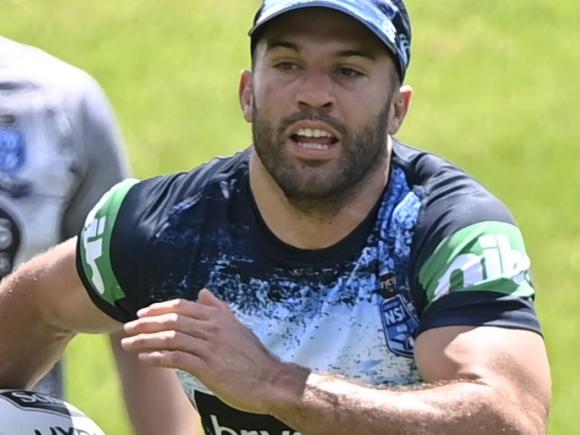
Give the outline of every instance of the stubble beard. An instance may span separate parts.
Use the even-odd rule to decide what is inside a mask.
[[[388,154],[388,136],[387,132],[390,98],[381,113],[359,132],[353,134],[341,123],[323,112],[313,110],[296,113],[285,118],[276,127],[262,117],[260,112],[254,104],[252,130],[255,150],[264,166],[283,192],[290,204],[298,210],[308,214],[317,213],[325,215],[336,212],[344,207],[355,196],[359,193],[368,179],[385,164]],[[343,154],[337,162],[333,162],[332,170],[320,169],[328,162],[310,162],[291,159],[286,155],[284,148],[284,133],[290,125],[303,120],[320,121],[329,125],[341,134]]]

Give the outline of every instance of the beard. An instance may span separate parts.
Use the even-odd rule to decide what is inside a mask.
[[[315,110],[298,112],[282,119],[276,127],[263,117],[254,103],[252,129],[255,150],[264,166],[279,186],[291,204],[304,211],[325,210],[331,212],[341,209],[364,185],[364,181],[383,165],[387,156],[387,128],[391,97],[379,115],[357,132],[350,131],[340,122],[323,112]],[[286,132],[289,126],[303,120],[324,122],[340,133],[343,152],[339,159],[333,162],[299,160],[291,157],[285,152]]]

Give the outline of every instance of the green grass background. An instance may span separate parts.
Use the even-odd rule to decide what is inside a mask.
[[[580,79],[580,3],[576,0],[486,0],[447,0],[439,2],[407,0],[414,24],[413,62],[407,80],[416,90],[412,111],[399,137],[408,143],[442,154],[470,171],[509,205],[523,230],[533,262],[538,293],[537,306],[544,328],[553,372],[554,402],[550,433],[561,435],[580,433],[576,421],[580,399],[580,338],[580,300],[578,287],[580,282]],[[0,0],[0,34],[40,47],[90,72],[109,94],[122,126],[134,172],[139,178],[191,168],[217,154],[223,156],[249,145],[249,128],[241,119],[237,101],[237,87],[240,70],[249,64],[247,32],[258,0],[110,0],[88,1],[58,0]],[[68,352],[69,399],[94,418],[111,435],[130,435],[108,349],[102,337],[82,337],[75,339]]]

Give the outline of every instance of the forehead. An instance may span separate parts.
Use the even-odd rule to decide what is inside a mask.
[[[366,51],[389,54],[388,50],[380,40],[363,24],[346,14],[332,9],[312,7],[286,13],[272,20],[258,37],[257,44],[287,41],[295,43],[301,46],[323,46],[334,45],[352,48],[362,48]]]

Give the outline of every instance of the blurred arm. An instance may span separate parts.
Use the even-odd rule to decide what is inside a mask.
[[[121,348],[120,339],[125,336],[121,331],[111,334],[111,343],[122,383],[125,404],[136,435],[202,435],[203,433],[197,412],[183,390],[174,370],[165,368],[147,367],[139,363],[137,355],[125,351]]]
[[[76,332],[109,332],[120,329],[121,324],[106,315],[92,303],[76,271],[76,239],[70,239],[24,264],[0,283],[0,387],[9,388],[31,388],[54,364]]]

